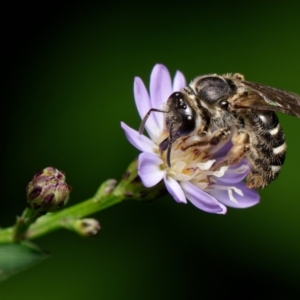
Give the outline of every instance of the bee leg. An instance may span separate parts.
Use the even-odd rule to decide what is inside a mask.
[[[251,171],[247,177],[246,178],[246,184],[248,188],[253,189],[259,189],[264,187],[271,181],[267,177],[262,175],[265,173],[261,172],[262,173]]]
[[[241,161],[249,151],[250,149],[250,137],[248,133],[242,130],[238,130],[232,139],[233,146],[232,147],[225,158],[213,166],[212,169],[214,171],[219,169],[224,166],[229,166],[237,163]]]
[[[219,144],[222,140],[227,139],[230,134],[230,130],[227,128],[225,128],[220,130],[215,133],[214,134],[210,140],[209,142],[211,146],[215,146]]]
[[[208,149],[211,147],[210,142],[211,141],[199,141],[187,146],[182,146],[181,149],[183,151],[187,150],[188,148],[195,147],[199,147],[201,151]]]
[[[224,130],[220,130],[215,133],[214,134],[211,138],[203,141],[195,142],[187,146],[182,146],[181,149],[182,150],[184,151],[189,148],[194,147],[198,147],[200,151],[202,151],[211,148],[211,146],[215,146],[221,142],[222,140],[227,138],[230,133],[231,132],[227,129],[222,129]]]

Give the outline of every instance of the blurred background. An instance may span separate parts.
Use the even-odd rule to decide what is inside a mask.
[[[173,76],[180,69],[189,81],[199,74],[214,73],[241,72],[249,80],[300,93],[300,3],[291,1],[285,5],[278,1],[254,1],[248,2],[216,0],[210,3],[201,1],[195,3],[152,1],[115,2],[111,1],[48,1],[38,5],[30,1],[20,5],[13,3],[2,6],[1,29],[1,69],[3,76],[1,83],[1,177],[0,226],[12,226],[16,215],[21,213],[25,205],[25,186],[35,172],[47,166],[54,166],[66,172],[68,182],[73,188],[70,204],[75,204],[93,195],[100,183],[109,178],[119,179],[129,163],[138,155],[138,151],[128,143],[120,127],[120,120],[135,128],[141,123],[133,99],[133,77],[140,76],[148,86],[151,69],[157,62],[167,66]],[[197,299],[230,299],[234,298],[263,299],[297,299],[300,294],[300,221],[299,142],[300,120],[291,116],[278,115],[286,134],[288,149],[286,162],[278,179],[261,192],[261,204],[247,210],[229,209],[225,216],[204,213],[191,205],[179,205],[169,196],[147,203],[130,202],[121,204],[95,215],[103,227],[95,239],[84,239],[71,232],[61,230],[36,240],[37,245],[53,254],[50,259],[2,283],[0,288],[1,300],[20,299]]]

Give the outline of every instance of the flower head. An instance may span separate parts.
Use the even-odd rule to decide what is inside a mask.
[[[40,213],[52,212],[61,209],[66,203],[68,199],[71,188],[65,181],[65,177],[64,173],[55,168],[51,167],[48,167],[35,174],[31,182],[27,186],[26,193],[27,191],[27,202],[30,208]]]
[[[221,167],[217,172],[211,168],[215,162],[225,156],[231,146],[230,136],[217,146],[204,148],[200,146],[194,146],[202,139],[196,134],[180,138],[173,143],[169,167],[166,151],[161,151],[159,145],[167,138],[169,133],[166,129],[164,113],[154,112],[148,118],[145,126],[150,138],[140,134],[122,122],[121,125],[129,142],[142,152],[138,159],[138,173],[145,187],[151,187],[163,180],[168,191],[177,202],[186,204],[188,200],[199,209],[212,213],[224,214],[227,210],[226,206],[241,208],[253,206],[259,202],[259,196],[257,192],[248,188],[243,181],[251,169],[245,159],[234,165]],[[152,70],[150,82],[150,96],[140,77],[136,77],[134,81],[134,95],[137,108],[142,120],[151,108],[163,110],[167,100],[172,93],[180,90],[186,86],[186,82],[182,73],[177,70],[172,84],[169,72],[165,66],[158,64]]]
[[[75,231],[82,236],[87,237],[91,237],[96,236],[100,229],[100,225],[99,223],[96,219],[90,218],[85,218],[83,219],[78,219],[73,221],[72,228],[69,224],[69,228],[71,228]]]

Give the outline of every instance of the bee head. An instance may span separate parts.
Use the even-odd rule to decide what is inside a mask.
[[[197,121],[197,117],[196,113],[189,103],[187,95],[181,92],[174,92],[167,101],[166,105],[167,109],[166,120],[166,125],[169,135],[159,146],[161,152],[167,150],[167,162],[170,167],[170,156],[172,144],[180,137],[189,135],[195,130]]]
[[[195,130],[197,123],[199,119],[196,113],[189,103],[188,96],[181,92],[174,92],[168,99],[166,105],[165,110],[155,108],[151,108],[148,112],[143,119],[138,133],[142,134],[146,123],[149,116],[152,112],[158,112],[166,114],[166,126],[169,136],[163,141],[159,145],[160,151],[163,152],[167,150],[167,163],[169,167],[171,166],[170,161],[171,148],[173,143],[179,138],[183,136],[187,136]]]
[[[170,135],[177,138],[183,136],[190,134],[195,128],[196,122],[195,117],[196,119],[196,113],[191,107],[188,101],[188,96],[181,92],[174,92],[169,98],[167,102],[168,113],[166,119],[166,125],[168,130],[170,131]]]

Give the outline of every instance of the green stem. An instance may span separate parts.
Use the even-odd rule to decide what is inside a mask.
[[[117,187],[115,180],[108,180],[102,184],[96,193],[93,197],[73,206],[65,208],[58,212],[50,213],[40,217],[33,212],[28,210],[25,210],[22,216],[18,218],[15,226],[8,228],[0,229],[0,244],[5,244],[23,240],[31,240],[58,229],[61,228],[72,229],[73,227],[69,225],[74,223],[77,220],[100,211],[123,201],[124,200],[132,200],[145,201],[155,199],[166,192],[163,182],[162,182],[151,188],[145,188],[142,183],[137,173],[137,160],[134,160],[128,167]]]
[[[14,227],[8,227],[10,228],[1,229],[0,232],[0,244],[2,244],[13,243],[14,241]]]
[[[95,196],[80,203],[64,209],[58,212],[54,213],[49,213],[46,215],[41,217],[34,223],[28,229],[24,238],[31,240],[58,229],[61,228],[65,228],[64,224],[68,223],[71,219],[79,219],[102,210],[121,202],[125,197],[123,193],[121,188],[116,188],[111,194],[108,188],[107,192],[107,183],[104,183],[96,194]],[[15,241],[15,227],[11,227],[0,230],[0,244],[11,243]]]
[[[112,194],[102,198],[101,201],[97,201],[94,197],[71,207],[56,213],[50,214],[40,218],[36,223],[32,224],[27,233],[27,239],[34,239],[45,234],[66,226],[64,224],[68,223],[72,219],[79,219],[107,208],[121,202],[124,197]]]
[[[26,238],[26,233],[31,224],[35,222],[40,216],[40,214],[29,208],[26,208],[23,213],[20,217],[18,215],[16,222],[13,232],[13,240],[16,242],[23,240]]]

